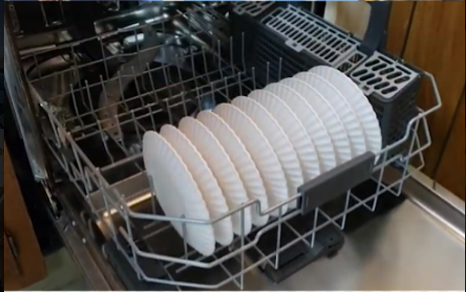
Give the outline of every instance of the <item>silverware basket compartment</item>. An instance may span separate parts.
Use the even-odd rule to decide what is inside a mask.
[[[415,108],[416,114],[406,121],[403,115],[396,131],[404,131],[398,136],[386,136],[385,116],[387,111],[378,112],[386,140],[381,153],[366,153],[303,185],[289,201],[298,200],[300,208],[280,215],[265,226],[254,230],[246,237],[237,237],[231,246],[218,248],[213,256],[206,258],[192,250],[174,230],[169,221],[177,221],[186,224],[212,224],[216,221],[199,222],[184,218],[170,218],[164,215],[158,203],[142,161],[142,137],[145,131],[158,130],[163,123],[177,124],[180,118],[192,115],[238,96],[262,88],[268,84],[320,64],[326,64],[342,69],[341,64],[350,65],[346,72],[355,80],[358,69],[366,68],[371,58],[357,51],[358,41],[344,34],[348,50],[333,59],[310,52],[304,54],[291,44],[286,45],[282,36],[264,25],[268,20],[261,11],[274,11],[269,17],[278,17],[288,10],[307,21],[323,23],[329,33],[343,34],[339,30],[292,7],[274,7],[273,2],[255,5],[251,16],[229,12],[229,20],[213,6],[181,11],[174,15],[98,35],[83,41],[70,42],[55,48],[32,53],[23,57],[34,63],[37,74],[29,79],[31,95],[41,112],[44,142],[62,172],[75,187],[87,206],[94,220],[110,240],[105,249],[108,258],[123,279],[142,290],[207,289],[235,290],[249,288],[250,272],[260,268],[272,281],[279,282],[309,263],[323,257],[335,255],[344,243],[343,230],[355,221],[355,211],[364,210],[372,214],[385,206],[377,204],[391,198],[400,198],[404,181],[410,176],[408,166],[414,157],[422,157],[422,152],[431,144],[426,116],[440,106],[440,98],[436,90],[436,106],[427,111]],[[37,62],[45,54],[55,54],[65,60],[66,66],[46,75]],[[102,48],[102,58],[87,60],[80,51],[87,41]],[[212,33],[214,21],[230,21],[231,36],[222,37]],[[390,183],[383,182],[384,174],[390,165],[400,167],[402,175]],[[247,207],[260,205],[256,199],[224,216],[244,212]],[[171,36],[170,24],[186,23],[184,29]],[[403,85],[408,87],[418,81],[417,77]],[[423,72],[432,82],[435,90],[435,81],[431,75]],[[401,118],[389,116],[390,123]],[[408,97],[399,95],[393,98],[403,100]],[[106,96],[107,89],[117,93]],[[291,29],[298,27],[294,22],[289,24]],[[265,212],[272,213],[280,204]],[[155,32],[157,37],[151,39],[150,32]],[[120,64],[133,64],[124,69]],[[402,145],[406,151],[396,151]],[[375,156],[379,162],[374,166]]]
[[[291,4],[271,3],[265,5],[252,6],[246,3],[236,3],[230,18],[235,38],[244,38],[244,48],[248,53],[245,57],[245,68],[256,68],[256,77],[266,83],[274,82],[307,70],[317,65],[327,65],[338,69],[349,76],[364,92],[370,101],[379,118],[384,146],[392,145],[402,139],[411,120],[419,114],[416,107],[416,99],[424,72],[383,51],[376,51],[370,56],[360,50],[362,42],[343,30],[330,24],[318,16]],[[407,150],[408,145],[401,145],[392,151],[391,155],[395,155]],[[268,77],[257,72],[269,72]]]

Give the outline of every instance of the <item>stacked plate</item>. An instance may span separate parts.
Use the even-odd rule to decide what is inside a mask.
[[[278,217],[297,207],[297,189],[304,183],[368,151],[378,154],[381,150],[381,134],[378,121],[372,107],[358,86],[342,73],[330,67],[320,66],[267,86],[262,90],[256,90],[247,95],[234,98],[231,104],[220,104],[211,111],[201,112],[196,118],[184,117],[177,128],[171,125],[164,125],[159,133],[150,131],[144,134],[143,148],[145,167],[152,180],[156,196],[166,215],[172,217],[216,222],[212,224],[201,224],[172,222],[173,226],[189,245],[203,255],[208,256],[214,253],[216,243],[226,246],[231,244],[235,235],[244,236],[251,232],[253,226],[264,226],[271,217]],[[260,204],[250,204],[253,200]]]

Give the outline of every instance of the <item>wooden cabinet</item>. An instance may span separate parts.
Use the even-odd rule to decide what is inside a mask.
[[[430,116],[428,120],[432,138],[432,145],[425,153],[426,166],[424,172],[429,176],[434,178],[447,141],[451,133],[450,130],[465,87],[465,1],[442,1],[438,2],[424,1],[418,1],[415,5],[411,22],[402,57],[408,62],[433,74],[436,79],[443,103],[442,108]],[[432,88],[426,81],[419,96],[419,103],[422,108],[431,108],[434,101]],[[461,167],[464,168],[464,160],[461,160]]]
[[[2,203],[4,210],[4,228],[3,237],[4,253],[3,280],[5,290],[19,290],[28,286],[44,278],[46,274],[46,270],[44,260],[39,246],[25,205],[22,196],[14,171],[6,145],[4,143],[4,202]]]
[[[435,180],[441,185],[460,197],[465,201],[465,149],[466,151],[465,142],[465,94],[463,93],[462,98],[453,122],[448,140],[442,155],[439,166],[436,171]]]
[[[389,51],[403,58],[409,63],[429,72],[434,75],[442,98],[442,108],[429,117],[428,122],[432,139],[432,145],[424,154],[426,165],[424,173],[458,196],[464,199],[465,195],[465,103],[464,99],[465,79],[465,31],[464,20],[465,2],[427,1],[424,2],[393,2],[392,7],[387,46]],[[432,86],[426,81],[419,96],[419,105],[424,108],[431,108],[434,101]]]
[[[465,115],[464,109],[465,69],[465,17],[464,13],[465,7],[465,2],[432,2],[416,2],[411,22],[403,56],[405,60],[433,74],[436,80],[442,99],[442,108],[430,116],[428,120],[432,138],[432,145],[425,153],[426,166],[424,172],[446,188],[464,199],[465,193],[465,125],[464,121]],[[431,108],[433,100],[433,92],[429,84],[425,84],[419,96],[420,107]]]

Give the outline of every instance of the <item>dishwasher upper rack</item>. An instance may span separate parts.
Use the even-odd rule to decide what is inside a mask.
[[[101,224],[108,225],[112,239],[114,239],[141,280],[175,286],[205,289],[215,289],[232,282],[242,289],[246,272],[263,265],[276,266],[280,255],[300,241],[312,247],[315,242],[317,232],[330,225],[334,225],[344,229],[346,216],[352,211],[361,207],[374,210],[380,195],[387,191],[400,196],[402,184],[410,176],[406,166],[416,157],[422,158],[422,153],[431,143],[426,116],[439,107],[441,103],[433,76],[425,74],[431,78],[436,96],[436,106],[427,111],[419,109],[416,117],[411,120],[402,139],[387,147],[380,153],[374,154],[381,157],[379,164],[371,169],[372,179],[376,184],[375,192],[362,197],[348,189],[344,191],[345,202],[340,213],[331,214],[323,209],[323,204],[341,194],[317,193],[305,194],[316,198],[319,203],[314,206],[313,214],[317,219],[308,230],[294,230],[287,225],[289,221],[303,214],[303,209],[284,214],[259,231],[253,239],[236,239],[238,244],[227,249],[220,258],[209,261],[190,251],[174,256],[148,250],[143,250],[139,244],[141,228],[135,226],[144,221],[142,229],[152,231],[144,237],[159,239],[171,230],[166,222],[171,220],[194,224],[209,224],[213,222],[196,222],[181,218],[168,218],[158,213],[156,201],[150,190],[150,180],[147,179],[141,161],[140,149],[132,149],[119,141],[113,141],[126,156],[103,167],[97,167],[93,164],[79,145],[76,136],[71,133],[55,109],[47,103],[38,95],[33,96],[42,106],[52,126],[54,140],[46,139],[46,143],[58,162],[89,204],[93,214]],[[217,44],[213,57],[217,67],[208,71],[206,76],[197,76],[199,82],[207,76],[211,78],[205,85],[193,89],[194,98],[198,104],[206,96],[221,96],[227,101],[236,95],[246,95],[249,91],[266,86],[257,79],[255,72],[270,76],[270,63],[265,64],[265,72],[259,72],[254,68],[247,70],[240,69],[234,64],[244,62],[223,51],[224,46]],[[288,229],[296,233],[296,239],[285,246],[278,244],[274,251],[251,263],[247,264],[245,252],[255,248],[262,235],[275,228]],[[173,278],[178,272],[185,271],[189,266],[207,270],[217,266],[226,273],[223,278],[212,284],[178,281]],[[146,110],[156,106],[158,102],[152,101],[128,112],[123,112],[119,116],[129,116],[127,123],[140,130],[137,137],[140,146],[142,134],[145,130],[157,129],[156,125],[143,126],[137,113],[139,109]],[[138,258],[162,262],[165,269],[173,271],[168,279],[162,279],[149,275],[141,266]],[[403,169],[403,176],[393,184],[385,185],[382,181],[385,168],[395,163]],[[187,91],[166,99],[167,105],[164,109],[169,111],[175,107],[186,105]],[[136,173],[130,174],[118,181],[111,182],[106,174],[113,171],[123,169],[136,166]],[[409,152],[405,155],[389,157],[390,150],[406,142],[410,143]],[[102,139],[103,144],[110,143],[111,139],[102,127],[97,127],[93,134]],[[149,212],[134,211],[134,207],[142,200],[149,201]],[[190,50],[187,54],[189,58],[200,55],[203,61],[210,58],[205,49],[196,52]],[[225,264],[229,261],[239,259],[240,270],[230,268]],[[230,54],[235,42],[244,43],[244,38],[238,40],[230,39]],[[296,200],[303,198],[308,187],[291,199]],[[244,208],[259,203],[250,201],[245,207],[230,212],[244,212]],[[114,214],[123,219],[122,224],[116,223]],[[124,184],[136,185],[139,189],[129,189]],[[152,116],[159,111],[149,111],[145,116]],[[419,138],[419,132],[423,132],[425,139]],[[163,71],[166,66],[160,66],[159,70]],[[72,151],[65,154],[67,148]],[[83,88],[88,91],[89,85]],[[128,247],[131,252],[125,253]],[[278,65],[283,61],[279,58]],[[157,215],[150,213],[155,210]],[[99,126],[97,118],[95,122]],[[170,80],[165,81],[170,84]]]

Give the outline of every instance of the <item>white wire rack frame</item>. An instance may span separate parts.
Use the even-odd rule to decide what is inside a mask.
[[[151,186],[151,179],[147,178],[146,182],[148,187],[137,194],[122,193],[115,185],[119,182],[109,181],[105,174],[117,168],[132,164],[138,171],[122,179],[129,179],[133,176],[145,174],[140,148],[135,151],[122,141],[114,139],[108,135],[96,113],[104,108],[91,109],[85,114],[91,117],[92,123],[84,123],[83,116],[69,117],[82,127],[71,129],[66,125],[71,121],[62,119],[51,105],[51,101],[68,96],[74,97],[71,90],[60,96],[52,97],[46,101],[39,95],[33,95],[44,111],[53,131],[54,139],[45,139],[49,148],[64,171],[90,206],[95,216],[109,227],[117,245],[123,252],[124,248],[117,236],[121,236],[131,251],[131,255],[123,253],[141,280],[180,287],[204,289],[217,289],[229,283],[233,283],[239,288],[244,288],[245,274],[255,268],[265,264],[276,267],[280,253],[300,242],[313,246],[317,232],[332,223],[344,230],[347,214],[361,207],[372,211],[376,208],[379,197],[388,192],[396,196],[401,194],[403,183],[409,176],[408,166],[416,156],[421,160],[420,169],[423,165],[422,152],[431,145],[431,140],[426,117],[441,106],[440,96],[433,76],[425,73],[432,83],[435,94],[435,106],[428,110],[418,109],[418,114],[407,127],[405,136],[397,142],[385,148],[379,153],[374,153],[381,158],[375,168],[372,179],[378,186],[373,194],[362,198],[348,189],[343,210],[338,214],[328,214],[321,208],[316,208],[313,228],[305,231],[292,230],[296,235],[296,239],[283,247],[278,241],[276,250],[269,254],[263,254],[261,260],[252,263],[247,261],[245,254],[247,250],[254,249],[261,236],[275,228],[281,230],[285,228],[294,229],[286,222],[301,214],[298,209],[281,215],[264,228],[260,229],[253,240],[238,236],[232,246],[220,248],[216,254],[226,250],[221,257],[205,258],[189,249],[185,242],[184,253],[174,256],[142,249],[137,245],[138,236],[133,233],[134,221],[143,221],[155,231],[145,236],[160,236],[171,229],[169,222],[182,222],[182,224],[212,224],[254,205],[261,210],[259,201],[251,201],[221,217],[207,222],[185,218],[174,218],[168,217],[157,211],[157,202]],[[162,100],[154,99],[148,103],[142,94],[153,95],[157,92],[153,84],[147,91],[118,102],[119,111],[116,120],[120,121],[117,126],[121,133],[123,125],[129,125],[135,129],[136,145],[142,145],[142,134],[148,130],[155,130],[159,127],[153,120],[148,124],[141,124],[142,119],[151,117],[164,111],[168,112],[170,123],[176,119],[170,111],[175,108],[181,106],[184,115],[188,115],[187,106],[193,99],[186,99],[189,92],[198,105],[202,104],[201,99],[207,95],[224,97],[227,102],[236,95],[244,95],[265,85],[256,82],[254,67],[248,75],[233,64],[245,61],[234,62],[233,58],[224,58],[224,44],[215,43],[213,53],[203,49],[195,52],[191,50],[186,54],[189,59],[199,56],[204,60],[214,58],[215,68],[207,70],[205,74],[192,77],[201,84],[190,91],[183,91]],[[177,267],[176,272],[184,271],[187,267],[202,269],[212,269],[218,267],[225,271],[225,277],[218,282],[210,284],[180,281],[173,278],[163,279],[149,276],[139,264],[139,258],[161,261],[166,269]],[[118,160],[112,154],[105,146],[110,163],[101,167],[95,166],[79,143],[93,136],[99,137],[104,145],[114,143],[124,155]],[[142,193],[151,201],[152,207],[148,212],[138,212],[133,210],[129,200]],[[396,182],[386,185],[383,181],[385,168],[396,163],[403,169],[403,174]],[[389,156],[389,151],[403,144],[407,144],[407,152],[393,157]],[[84,83],[80,90],[89,92],[91,86],[103,86],[109,80],[101,77],[99,82],[95,84]],[[90,198],[97,190],[105,206],[97,208]],[[235,259],[239,262],[241,269],[237,271],[230,271],[225,262]],[[293,200],[297,200],[303,195],[298,193],[293,198],[262,213],[268,214]],[[169,66],[163,65],[156,68],[149,68],[140,75],[148,74],[158,70],[164,72]],[[141,99],[140,107],[130,109],[127,103],[133,99]],[[116,213],[124,220],[124,225],[114,224],[112,214]],[[179,86],[171,81],[165,72],[166,83],[170,86]],[[78,73],[79,66],[75,62],[70,69]],[[98,36],[99,42],[103,47],[105,36]],[[231,39],[227,47],[233,48],[233,41],[245,41]],[[179,78],[181,86],[191,81]],[[40,82],[41,78],[31,81],[32,87],[36,83]],[[112,57],[98,61],[104,64]],[[66,46],[72,49],[78,43]],[[191,62],[193,72],[198,71]],[[70,150],[67,155],[63,152],[66,148]],[[313,238],[310,243],[305,239],[309,237]],[[129,76],[136,79],[140,76]]]

